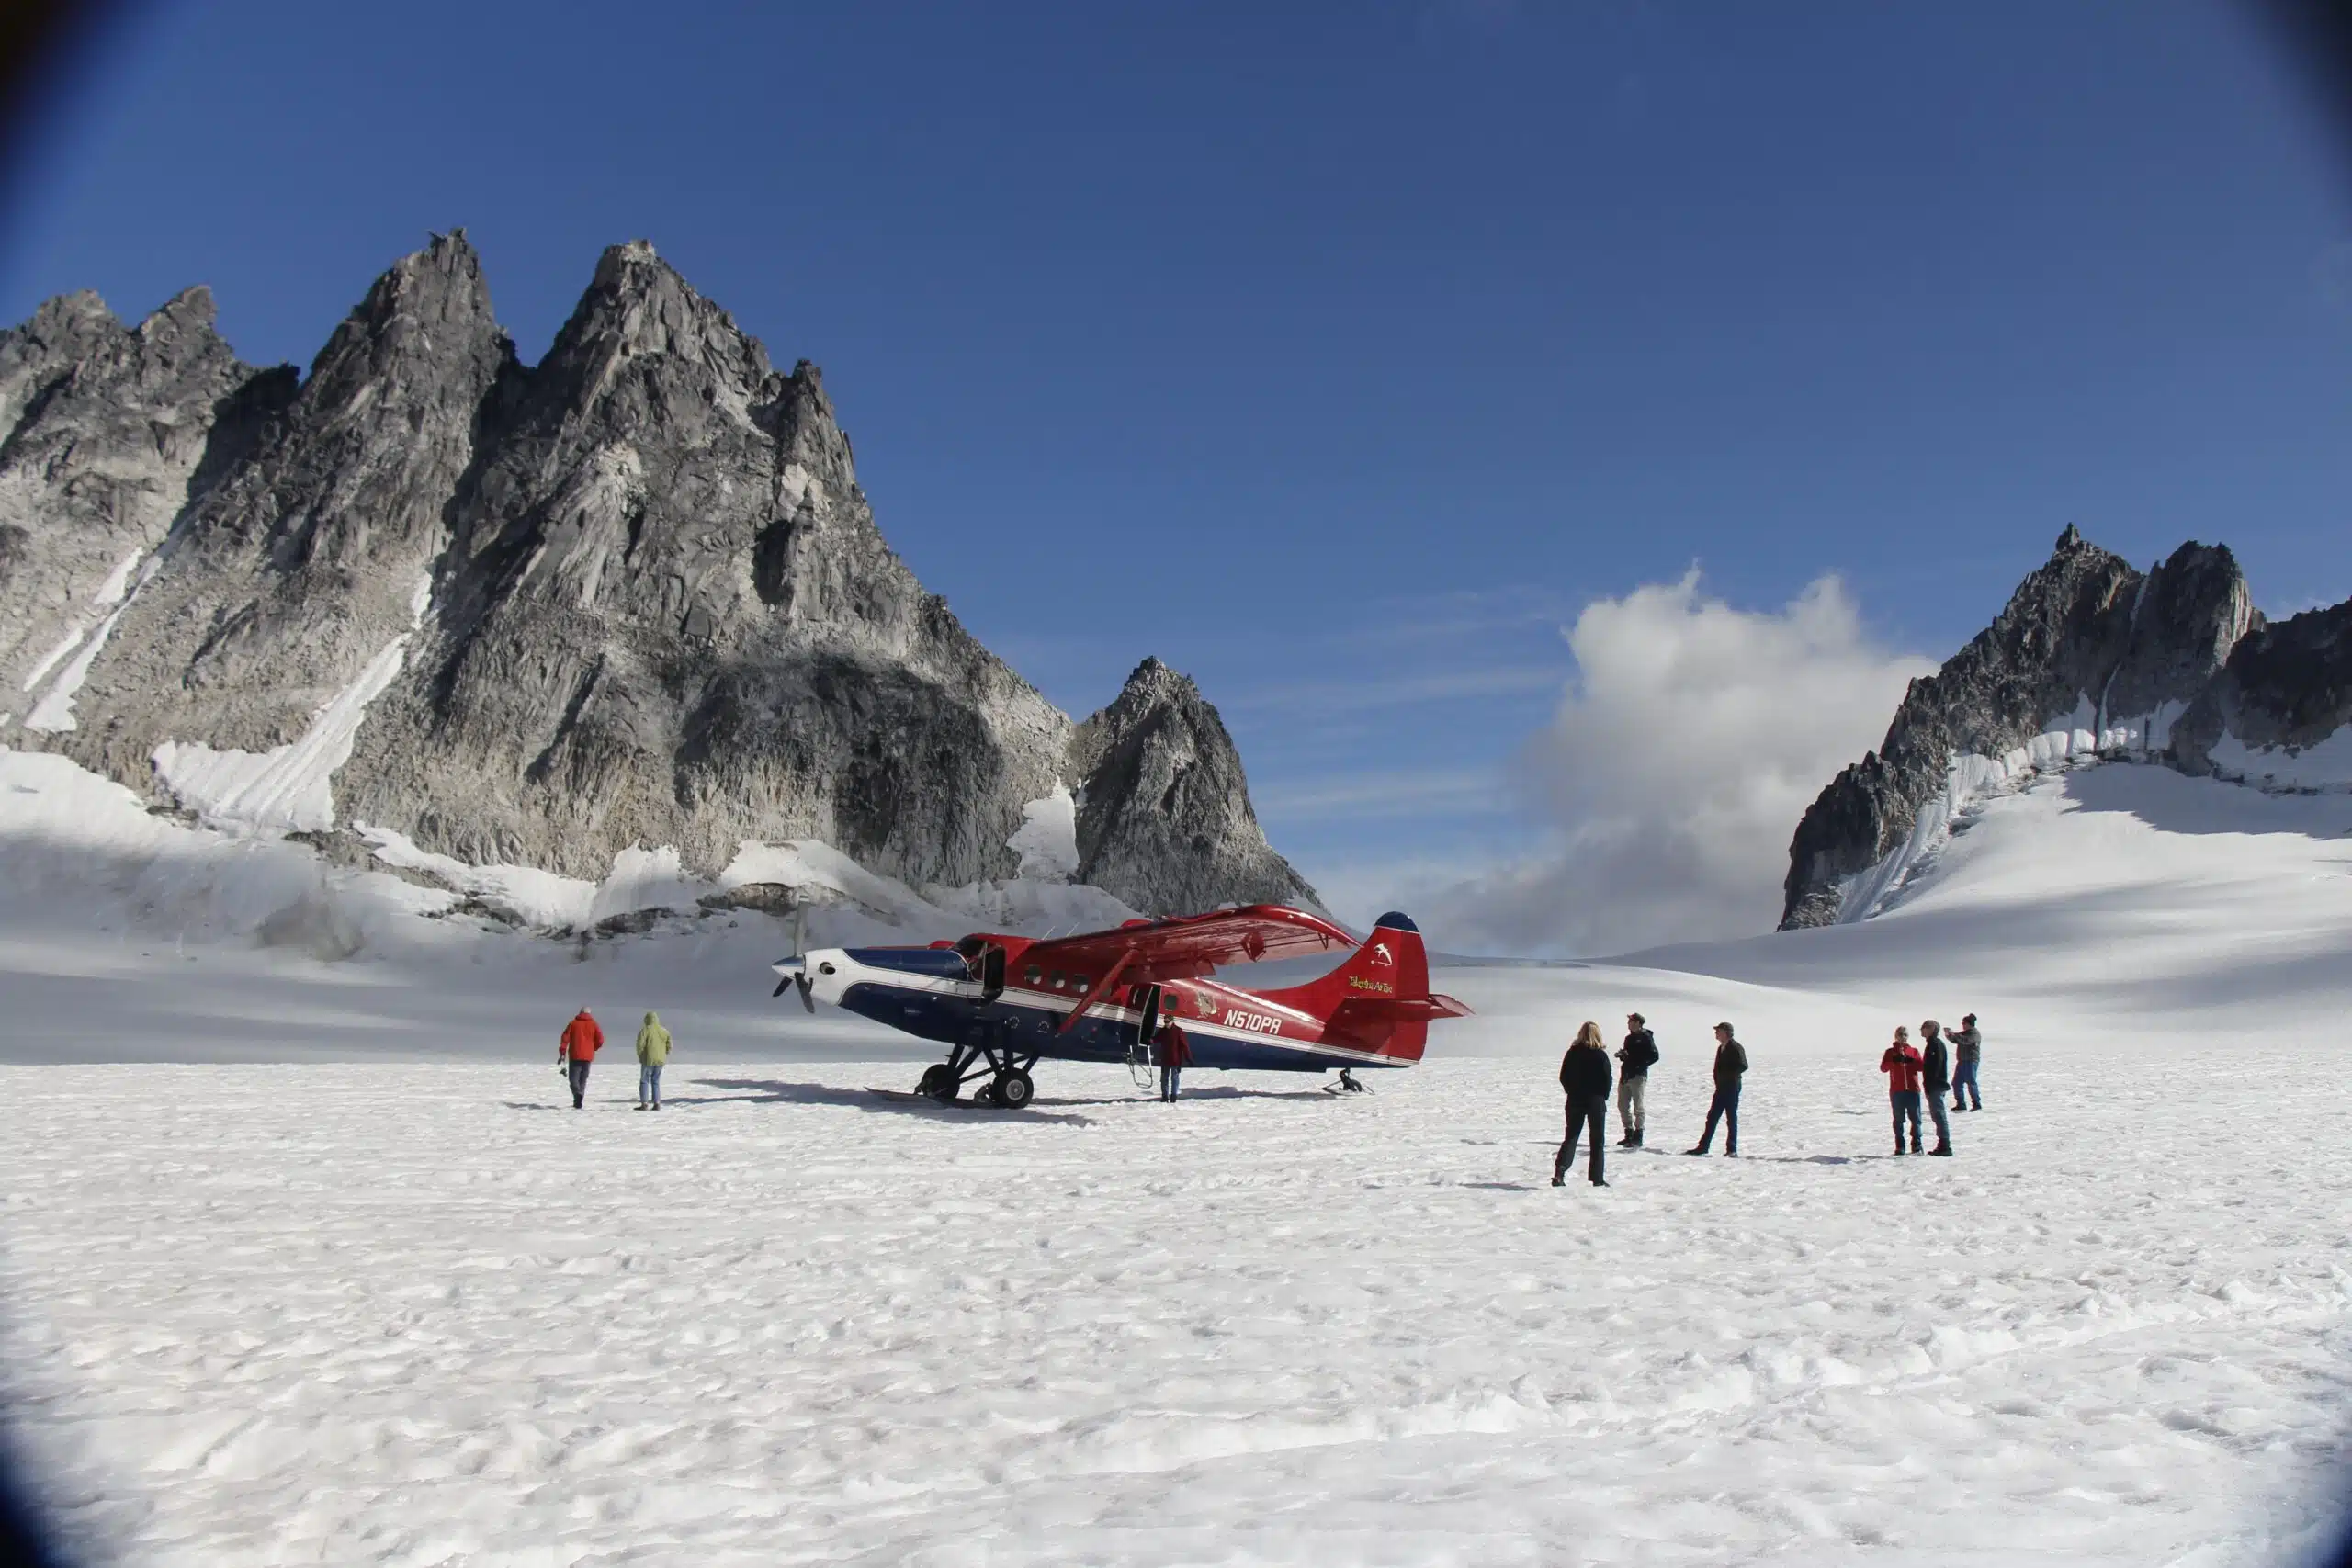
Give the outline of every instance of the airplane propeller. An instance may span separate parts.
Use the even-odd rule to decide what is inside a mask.
[[[795,910],[793,954],[772,966],[781,977],[773,996],[781,997],[787,987],[797,987],[804,1009],[812,1015],[815,1011],[811,981],[805,960],[805,936],[806,912],[804,907]]]

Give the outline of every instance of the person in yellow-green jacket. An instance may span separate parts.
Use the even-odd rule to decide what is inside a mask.
[[[648,1011],[636,1039],[636,1054],[640,1065],[639,1110],[661,1108],[661,1075],[671,1051],[673,1038],[653,1011]]]

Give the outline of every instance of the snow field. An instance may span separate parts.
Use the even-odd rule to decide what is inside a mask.
[[[637,1113],[626,1052],[599,1058],[587,1111],[572,1112],[551,1063],[0,1069],[0,1176],[20,1409],[77,1527],[121,1545],[130,1563],[2277,1563],[2312,1538],[2347,1388],[2351,1090],[2297,1042],[1988,1045],[1986,1111],[1957,1119],[1958,1159],[1893,1158],[1874,1043],[1793,1060],[1758,1049],[1737,1161],[1683,1157],[1705,1103],[1704,1044],[1674,1034],[1651,1092],[1651,1148],[1610,1157],[1610,1189],[1545,1186],[1560,1114],[1551,1057],[1435,1062],[1345,1100],[1274,1076],[1199,1074],[1178,1107],[1137,1096],[1122,1073],[1048,1064],[1035,1111],[1020,1117],[911,1106],[863,1093],[912,1076],[905,1065],[697,1065],[683,1037],[661,1113]]]

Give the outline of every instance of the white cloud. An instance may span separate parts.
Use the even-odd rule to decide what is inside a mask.
[[[1437,945],[1457,951],[1594,954],[1770,931],[1777,920],[1789,841],[1801,814],[1837,771],[1879,743],[1910,678],[1933,671],[1933,662],[1883,649],[1870,639],[1839,579],[1824,576],[1778,612],[1747,612],[1702,594],[1696,568],[1680,580],[1588,604],[1566,635],[1578,671],[1550,726],[1531,741],[1520,762],[1520,784],[1552,835],[1520,865],[1482,874],[1438,895],[1427,923]]]

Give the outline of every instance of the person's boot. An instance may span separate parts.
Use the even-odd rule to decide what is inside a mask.
[[[1643,1147],[1645,1144],[1645,1131],[1637,1128],[1632,1135],[1632,1146],[1637,1148]]]
[[[1554,1187],[1562,1187],[1565,1183],[1564,1173],[1556,1168],[1550,1179],[1550,1185]]]
[[[1707,1146],[1702,1145],[1690,1148],[1685,1151],[1686,1155],[1702,1156],[1707,1155],[1711,1152]]]
[[[1595,1177],[1590,1179],[1590,1184],[1596,1187],[1605,1187],[1609,1185],[1602,1178]]]
[[[1916,1139],[1911,1143],[1909,1152],[1915,1156],[1921,1155],[1924,1151],[1920,1141]]]
[[[1899,1156],[1906,1154],[1906,1145],[1903,1136],[1899,1134],[1895,1136],[1894,1151],[1894,1155]]]
[[[1950,1156],[1954,1153],[1948,1143],[1939,1142],[1929,1153],[1936,1156]]]

